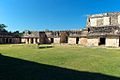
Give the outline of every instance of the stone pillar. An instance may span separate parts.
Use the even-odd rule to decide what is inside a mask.
[[[36,38],[33,39],[33,44],[36,44]]]
[[[29,44],[29,41],[28,40],[30,39],[26,38],[25,41],[26,44]]]
[[[31,44],[31,38],[29,38],[29,44]]]
[[[4,42],[5,44],[6,42],[6,37]]]
[[[15,43],[14,40],[15,42],[15,38],[12,38],[11,41],[11,43]]]
[[[16,43],[17,39],[16,37],[14,43]]]
[[[9,38],[8,39],[8,43],[10,43]]]
[[[40,39],[38,37],[37,40],[38,44],[40,41]]]
[[[0,38],[0,43],[2,43],[2,38]]]
[[[13,43],[14,43],[14,38],[11,38],[10,42]]]

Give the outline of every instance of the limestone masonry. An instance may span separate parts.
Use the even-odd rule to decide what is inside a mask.
[[[60,43],[77,44],[79,44],[85,46],[102,46],[100,45],[104,46],[119,47],[120,45],[120,12],[114,12],[112,13],[108,13],[98,14],[90,15],[87,19],[87,21],[86,28],[81,30],[73,30],[57,31],[26,31],[22,37],[21,42],[23,43],[30,44],[43,43],[41,44],[55,43],[59,44]]]

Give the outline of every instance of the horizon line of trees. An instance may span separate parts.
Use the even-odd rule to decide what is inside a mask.
[[[23,32],[20,33],[19,31],[13,31],[15,32],[8,31],[4,28],[8,27],[4,24],[0,24],[0,32],[7,33],[9,34],[7,35],[12,35],[14,37],[21,37],[23,34]]]

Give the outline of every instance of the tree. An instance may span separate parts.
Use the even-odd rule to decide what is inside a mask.
[[[19,32],[20,31],[16,31],[12,33],[14,37],[20,37],[24,34]]]
[[[0,30],[5,30],[5,28],[8,27],[4,24],[0,24]]]

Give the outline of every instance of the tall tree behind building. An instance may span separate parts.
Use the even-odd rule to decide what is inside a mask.
[[[7,26],[4,24],[0,24],[0,30],[5,29]]]

